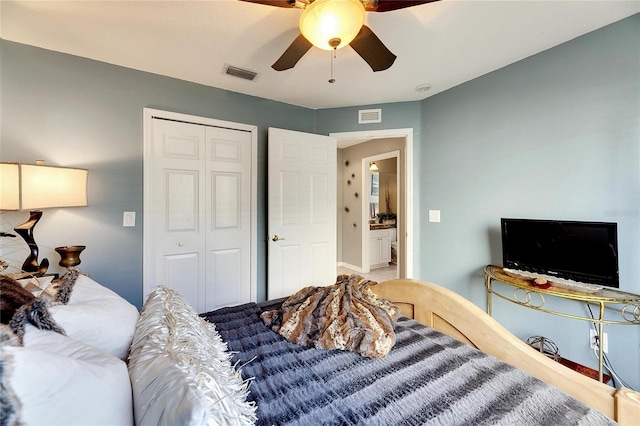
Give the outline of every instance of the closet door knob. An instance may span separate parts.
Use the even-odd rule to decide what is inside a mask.
[[[272,237],[272,241],[275,242],[282,240],[285,240],[285,238],[282,238],[277,235],[275,235]]]
[[[182,242],[178,242],[178,246],[181,247],[185,246],[184,245],[184,242],[180,241]]]

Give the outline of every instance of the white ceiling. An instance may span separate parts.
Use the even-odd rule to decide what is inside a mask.
[[[270,67],[299,33],[297,25],[301,10],[273,7],[233,0],[180,1],[25,1],[1,0],[0,34],[4,39],[233,91],[315,109],[417,100],[422,99],[639,12],[640,1],[556,0],[547,1],[525,0],[494,1],[484,0],[445,0],[385,13],[367,13],[366,23],[398,58],[390,69],[376,73],[349,47],[339,50],[334,65],[335,84],[330,84],[330,53],[313,47],[292,70],[277,72]],[[252,82],[222,74],[225,63],[259,72],[259,78]],[[416,87],[424,83],[432,86],[428,92],[416,92]]]

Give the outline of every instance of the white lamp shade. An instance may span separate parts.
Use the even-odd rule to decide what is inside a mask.
[[[87,206],[87,187],[88,171],[84,169],[57,167],[38,165],[7,163],[0,163],[0,210],[28,210],[59,207],[72,207]]]
[[[20,207],[19,184],[19,165],[16,163],[0,163],[0,210],[18,210]]]
[[[339,39],[340,41],[336,48],[341,48],[349,44],[357,35],[364,23],[365,15],[365,10],[363,5],[360,0],[316,0],[305,8],[299,22],[299,27],[302,34],[305,38],[315,46],[327,50],[332,50],[334,47],[329,43],[333,39]]]
[[[88,171],[84,169],[67,168],[25,164],[21,166],[21,190],[22,194],[21,209],[36,209],[58,207],[74,207],[87,205],[87,181]]]

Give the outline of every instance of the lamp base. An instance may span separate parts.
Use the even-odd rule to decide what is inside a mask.
[[[24,262],[22,266],[22,271],[32,273],[35,275],[42,275],[47,271],[49,264],[48,259],[44,258],[38,266],[38,256],[39,250],[33,236],[33,229],[42,216],[42,211],[35,210],[30,212],[30,217],[28,221],[14,228],[14,229],[26,242],[30,250],[30,254]]]
[[[56,247],[55,251],[59,253],[61,257],[59,264],[61,266],[67,268],[79,265],[81,263],[80,254],[87,246],[75,246],[70,246]]]

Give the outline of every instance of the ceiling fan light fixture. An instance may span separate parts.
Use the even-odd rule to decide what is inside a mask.
[[[365,14],[365,9],[360,0],[315,0],[305,8],[299,22],[300,31],[305,38],[316,47],[327,50],[339,49],[349,44],[356,36],[364,24]]]

